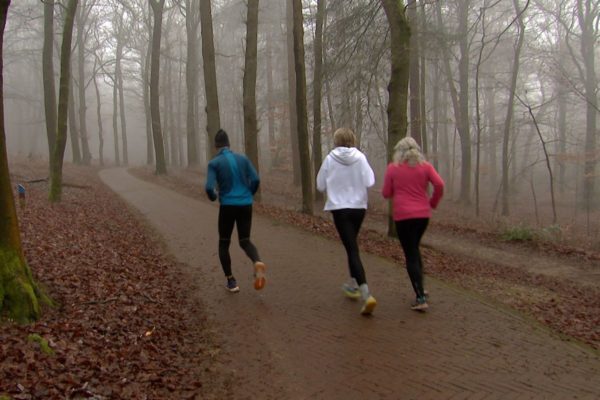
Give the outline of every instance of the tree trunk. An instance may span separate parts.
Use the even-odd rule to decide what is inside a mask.
[[[96,105],[97,116],[98,126],[98,135],[99,145],[98,149],[99,159],[100,166],[104,166],[103,150],[104,148],[103,130],[101,110],[101,98],[96,76],[94,74],[93,81],[95,89],[96,97],[97,104]]]
[[[270,167],[274,167],[274,156],[276,144],[275,127],[275,107],[274,94],[273,63],[273,34],[271,26],[266,37],[266,63],[267,95],[267,126],[268,132],[269,154],[269,163]]]
[[[186,22],[187,44],[186,79],[187,110],[186,119],[187,151],[187,160],[188,166],[195,166],[199,164],[197,133],[198,127],[197,108],[198,98],[196,93],[198,88],[198,67],[199,63],[197,54],[198,40],[199,6],[198,2],[194,0],[186,0]]]
[[[427,118],[426,95],[426,63],[427,55],[425,51],[424,38],[424,30],[426,29],[425,2],[421,0],[421,11],[418,18],[419,24],[419,31],[417,43],[418,43],[420,63],[420,110],[420,133],[422,141],[421,146],[425,155],[429,154],[429,149],[427,133]]]
[[[390,80],[388,86],[389,100],[387,109],[388,121],[387,156],[388,163],[392,161],[395,144],[407,134],[407,115],[410,57],[410,39],[411,33],[405,13],[403,1],[389,0],[381,0],[390,28],[391,69]],[[393,220],[388,218],[388,235],[393,237],[395,230]]]
[[[295,63],[293,27],[294,22],[293,17],[293,4],[294,0],[286,0],[286,21],[287,31],[286,35],[287,43],[287,65],[288,87],[289,126],[290,126],[289,132],[290,136],[293,176],[293,181],[296,186],[301,184],[301,173],[300,156],[298,139],[299,135],[297,131],[298,122],[297,107],[295,103],[297,98],[296,89]]]
[[[116,81],[118,83],[119,103],[119,114],[121,126],[122,153],[123,157],[123,165],[128,166],[128,143],[127,134],[126,119],[124,98],[123,75],[121,67],[119,61],[119,69]]]
[[[319,171],[323,159],[322,154],[322,145],[321,141],[322,129],[322,118],[321,113],[323,77],[322,71],[323,49],[323,27],[326,9],[326,0],[318,0],[317,9],[315,33],[314,56],[313,99],[313,164],[315,173]],[[323,195],[320,191],[316,191],[316,200],[321,202]]]
[[[78,125],[76,109],[75,105],[76,103],[75,92],[73,87],[75,82],[72,78],[71,83],[69,90],[69,104],[68,108],[69,128],[72,153],[73,163],[77,165],[81,165],[81,153],[79,143],[79,129]]]
[[[434,73],[432,89],[432,108],[433,114],[431,124],[432,124],[431,135],[431,155],[434,168],[439,171],[439,164],[440,156],[438,148],[438,142],[440,119],[440,110],[441,106],[440,95],[441,89],[439,63],[437,57],[434,61]]]
[[[3,88],[3,40],[6,21],[10,0],[0,0],[0,313],[7,313],[10,318],[19,322],[28,322],[38,319],[40,315],[40,309],[36,286],[32,278],[30,270],[23,255],[16,211],[8,167],[4,113]]]
[[[314,178],[311,170],[309,144],[308,141],[308,126],[307,104],[304,51],[304,36],[302,10],[302,0],[293,0],[293,17],[294,59],[295,70],[297,126],[300,162],[302,190],[302,212],[311,215],[313,214],[313,184]]]
[[[51,158],[49,200],[52,202],[57,202],[61,200],[62,190],[62,171],[64,154],[67,138],[67,127],[70,81],[71,46],[74,21],[77,5],[77,0],[69,0],[66,9],[62,44],[61,47],[61,74],[60,78],[56,141]]]
[[[470,202],[471,179],[471,141],[469,129],[468,102],[468,60],[469,53],[467,32],[468,16],[467,10],[469,1],[459,2],[460,45],[461,55],[459,62],[459,84],[460,92],[455,88],[450,65],[450,57],[445,43],[441,43],[443,63],[452,101],[455,121],[460,139],[461,151],[461,183],[459,199],[462,203],[467,204]],[[437,10],[437,19],[439,28],[442,32],[440,36],[445,37],[446,35],[443,28],[441,4],[436,2]]]
[[[153,13],[153,25],[152,42],[150,80],[150,103],[152,122],[153,141],[154,145],[156,164],[155,173],[158,175],[163,175],[167,173],[160,116],[159,91],[160,63],[160,44],[162,32],[162,19],[165,0],[149,0]]]
[[[247,4],[246,37],[245,62],[243,80],[243,102],[244,124],[244,142],[246,154],[255,167],[258,173],[259,169],[258,144],[258,132],[256,102],[257,57],[258,20],[259,6],[259,0],[248,0]],[[257,192],[258,198],[260,200],[260,192]]]
[[[146,165],[154,165],[154,149],[152,129],[152,121],[150,101],[150,85],[149,78],[150,72],[151,54],[152,44],[149,42],[146,53],[142,63],[143,67],[142,78],[145,121],[146,133]]]
[[[468,12],[470,5],[470,0],[464,0],[459,3],[460,54],[459,65],[459,105],[460,109],[459,114],[461,120],[459,124],[459,133],[461,145],[461,188],[459,197],[459,201],[465,204],[470,204],[471,200],[471,186],[472,166],[471,141],[469,111],[469,98],[470,94],[469,89],[469,41],[468,32],[469,28],[468,23]]]
[[[207,124],[206,141],[206,154],[208,161],[215,155],[216,150],[213,145],[215,133],[221,128],[217,80],[212,19],[211,0],[200,0],[200,14],[202,44],[203,68],[205,88]]]
[[[487,80],[487,86],[485,91],[486,95],[485,101],[488,132],[487,136],[488,145],[487,150],[489,158],[488,162],[489,176],[488,189],[492,192],[496,191],[498,186],[498,169],[497,150],[496,117],[496,106],[494,84],[493,80]]]
[[[421,125],[421,102],[420,98],[421,92],[420,66],[419,41],[418,36],[416,33],[418,24],[417,11],[417,0],[408,0],[408,4],[406,8],[407,15],[412,34],[410,38],[410,67],[409,78],[410,100],[410,128],[411,136],[422,148]]]
[[[597,117],[599,106],[597,91],[598,91],[598,84],[596,75],[595,60],[596,54],[595,50],[600,31],[598,27],[600,19],[600,10],[596,2],[591,1],[577,0],[577,16],[582,33],[581,36],[581,53],[583,58],[584,70],[585,75],[584,79],[586,106],[585,162],[584,166],[583,187],[584,203],[586,210],[593,208],[599,208],[596,204],[596,167],[598,155],[598,149],[596,148],[597,138]]]
[[[84,84],[85,80],[85,38],[84,34],[85,28],[85,23],[87,19],[86,10],[86,1],[84,0],[77,16],[77,23],[78,29],[77,33],[78,51],[78,79],[80,83],[78,88],[79,106],[78,112],[82,155],[82,163],[85,165],[90,165],[92,156],[90,152],[88,140],[86,117],[87,106],[85,93],[86,85]]]
[[[116,77],[118,73],[117,68],[119,64],[119,41],[117,38],[117,60],[115,64],[115,70],[113,80],[113,114],[112,118],[113,136],[114,155],[115,163],[119,167],[121,163],[120,158],[119,139],[118,134],[118,86]]]
[[[510,133],[512,126],[512,120],[514,112],[514,102],[518,77],[520,62],[520,54],[524,41],[525,31],[525,27],[522,16],[522,10],[519,9],[518,0],[513,0],[513,5],[518,16],[517,18],[518,36],[513,61],[511,81],[507,106],[507,113],[504,125],[502,153],[502,176],[501,209],[501,213],[504,217],[509,215],[509,195],[510,191],[509,176],[509,155]]]
[[[51,159],[55,142],[57,125],[56,118],[57,107],[56,102],[56,94],[53,62],[54,36],[54,3],[52,0],[44,1],[44,36],[42,60],[43,68],[44,101],[45,113],[45,118],[47,138],[48,142],[49,160]]]

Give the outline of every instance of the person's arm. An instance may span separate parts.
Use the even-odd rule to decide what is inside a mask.
[[[246,158],[247,176],[249,184],[249,189],[253,196],[256,192],[257,192],[260,184],[260,179],[257,172],[255,168],[250,160]]]
[[[433,191],[432,195],[430,199],[430,205],[432,209],[436,209],[440,201],[443,196],[444,190],[444,182],[433,166],[433,165],[429,164],[429,179],[433,187]]]
[[[207,175],[205,187],[206,194],[211,201],[215,201],[218,197],[215,190],[216,180],[216,172],[215,167],[213,163],[209,163],[207,170]]]
[[[393,195],[393,184],[391,174],[391,163],[386,169],[386,171],[384,177],[384,181],[382,189],[382,196],[387,199],[391,198]]]
[[[327,167],[328,163],[328,159],[326,158],[325,158],[318,172],[316,181],[317,189],[321,192],[325,192],[327,188],[327,186],[326,182],[328,169]]]
[[[365,155],[362,160],[362,171],[363,181],[364,185],[368,188],[373,186],[375,183],[375,175]]]

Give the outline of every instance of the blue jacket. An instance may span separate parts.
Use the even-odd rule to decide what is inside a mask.
[[[250,161],[246,156],[232,152],[229,148],[223,147],[217,154],[208,164],[207,177],[205,188],[207,195],[212,202],[217,199],[216,187],[218,187],[218,196],[219,200],[222,205],[233,205],[238,206],[251,205],[253,202],[253,196],[258,189],[260,180],[254,167]]]

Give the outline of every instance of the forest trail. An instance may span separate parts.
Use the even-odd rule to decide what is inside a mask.
[[[409,310],[411,291],[404,271],[388,260],[367,254],[362,255],[370,285],[379,303],[373,317],[359,316],[360,305],[343,297],[340,286],[346,277],[345,255],[341,244],[261,216],[254,216],[253,239],[268,267],[267,287],[259,293],[252,288],[252,267],[234,240],[232,244],[233,268],[241,288],[241,293],[231,294],[224,290],[224,281],[217,255],[217,206],[187,197],[165,188],[134,178],[124,169],[107,169],[99,173],[103,181],[142,214],[151,227],[163,238],[168,250],[184,267],[182,279],[196,279],[202,289],[198,295],[205,307],[197,312],[207,314],[222,351],[215,355],[216,367],[229,374],[231,395],[239,399],[334,399],[491,398],[600,398],[600,354],[561,338],[530,319],[501,306],[489,303],[430,278],[431,309],[423,315]]]

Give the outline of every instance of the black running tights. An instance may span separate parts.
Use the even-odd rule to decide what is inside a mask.
[[[357,239],[360,229],[366,213],[366,209],[340,209],[332,211],[335,226],[347,253],[348,264],[351,277],[355,279],[359,285],[366,283],[366,278],[363,266],[360,257]]]
[[[429,220],[428,218],[417,218],[398,221],[395,221],[397,234],[405,255],[407,272],[414,290],[417,297],[424,297],[423,280],[423,265],[419,248],[420,242],[423,235],[426,230]]]
[[[231,259],[229,251],[232,233],[235,225],[237,226],[239,244],[246,254],[254,263],[260,260],[257,249],[250,240],[250,236],[252,219],[252,205],[244,206],[239,206],[221,205],[219,211],[218,223],[219,239],[219,257],[224,274],[227,276],[232,276],[231,263]]]

